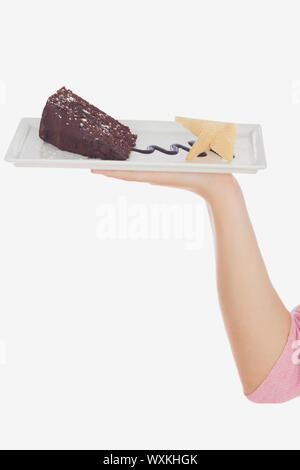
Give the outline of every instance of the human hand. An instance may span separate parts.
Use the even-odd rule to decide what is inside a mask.
[[[215,195],[219,193],[228,186],[234,185],[235,181],[234,177],[230,174],[204,173],[185,173],[171,172],[137,171],[101,170],[91,170],[93,173],[128,181],[142,182],[151,184],[171,187],[185,189],[196,193],[203,197],[208,201],[214,198]]]

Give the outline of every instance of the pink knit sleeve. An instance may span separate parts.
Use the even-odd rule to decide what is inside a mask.
[[[250,400],[257,403],[281,403],[292,399],[300,395],[300,306],[291,312],[292,323],[287,343],[283,352],[271,371],[267,377],[257,389],[246,397]]]

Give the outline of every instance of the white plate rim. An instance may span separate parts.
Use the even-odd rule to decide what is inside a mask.
[[[249,126],[256,130],[255,135],[256,139],[257,162],[250,165],[242,165],[225,162],[221,164],[207,163],[201,162],[201,165],[196,163],[178,162],[150,162],[142,161],[138,162],[129,160],[121,161],[94,159],[90,158],[69,160],[56,158],[55,160],[29,159],[23,160],[19,159],[17,155],[21,148],[30,130],[30,126],[39,124],[40,118],[30,118],[24,117],[20,121],[4,158],[8,162],[15,164],[17,166],[22,167],[73,168],[97,169],[139,171],[163,171],[200,173],[205,172],[230,173],[254,173],[267,167],[261,127],[259,124],[241,123],[237,125],[242,126]],[[119,121],[129,124],[132,122],[160,124],[158,123],[170,124],[174,121],[136,120],[127,120],[123,119]]]

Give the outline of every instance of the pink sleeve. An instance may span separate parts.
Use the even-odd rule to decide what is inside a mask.
[[[248,399],[257,403],[281,403],[292,399],[300,395],[300,305],[291,314],[292,320],[290,333],[284,350],[280,357],[268,376],[254,392],[247,396]]]

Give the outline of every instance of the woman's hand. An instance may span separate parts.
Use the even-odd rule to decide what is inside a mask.
[[[141,171],[129,171],[107,170],[92,170],[92,173],[99,174],[123,180],[141,182],[177,188],[180,188],[194,192],[205,198],[209,202],[229,186],[235,185],[235,178],[230,174],[198,173],[187,173],[165,172]]]

